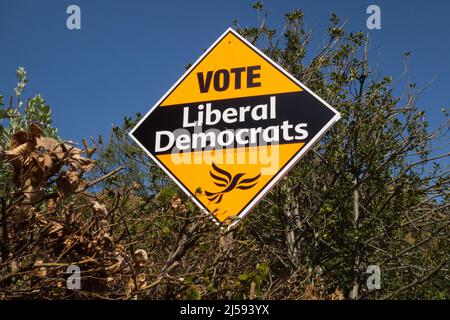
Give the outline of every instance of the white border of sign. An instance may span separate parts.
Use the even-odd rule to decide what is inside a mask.
[[[332,125],[340,119],[340,113],[332,107],[330,105],[304,85],[248,41],[232,28],[228,28],[197,60],[180,78],[158,101],[144,116],[128,134],[147,154],[190,198],[203,212],[210,214],[216,224],[221,225],[213,216],[196,198],[191,195],[190,191],[186,189],[170,171],[166,169],[164,165],[143,146],[132,134],[159,105],[190,73],[216,45],[219,42],[230,32],[232,33],[260,55],[286,76],[302,88],[310,93],[324,105],[336,114],[293,158],[287,163],[283,167],[271,180],[253,199],[241,212],[236,220],[231,223],[228,227],[229,229],[242,220],[251,210],[270,190],[276,183],[284,177],[288,172],[301,158],[323,135]]]

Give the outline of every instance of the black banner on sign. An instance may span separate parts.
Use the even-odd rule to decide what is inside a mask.
[[[236,148],[263,145],[272,145],[303,142],[308,143],[335,115],[333,111],[323,107],[319,101],[306,91],[288,93],[192,103],[178,105],[162,106],[155,108],[151,117],[146,118],[142,125],[135,130],[133,134],[143,145],[146,149],[155,154],[169,154],[175,152],[183,152],[202,151],[211,146],[211,141],[215,142],[212,148]],[[175,150],[177,137],[181,134],[187,135],[190,139],[185,150]],[[221,140],[217,141],[217,134],[228,129],[233,138],[222,139],[227,145],[221,145]],[[207,140],[206,148],[201,142],[202,137]],[[321,107],[321,112],[314,111]],[[204,136],[209,131],[210,135]]]

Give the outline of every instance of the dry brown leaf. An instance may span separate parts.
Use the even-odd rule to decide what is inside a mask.
[[[131,294],[135,288],[134,280],[131,278],[129,278],[125,292],[126,297],[128,298]]]
[[[135,251],[135,261],[136,267],[141,268],[145,266],[147,261],[148,261],[148,255],[146,251],[142,249],[139,249]]]
[[[63,230],[63,226],[60,223],[54,222],[53,221],[52,226],[49,230],[49,234],[57,233],[58,232],[62,230]],[[61,236],[62,234],[63,233],[58,233],[58,236]]]
[[[56,180],[57,190],[57,191],[60,197],[66,197],[72,194],[74,190],[74,189],[68,178],[65,175],[60,177]]]
[[[108,212],[105,206],[100,204],[96,201],[92,201],[91,203],[93,211],[96,213],[100,213],[107,216]]]
[[[55,199],[49,199],[47,202],[47,209],[49,213],[50,213],[56,210],[57,205]]]
[[[135,190],[137,190],[141,189],[142,185],[141,187],[141,184],[136,181],[133,181],[131,188]]]
[[[23,157],[31,153],[34,148],[33,144],[29,142],[28,142],[21,144],[5,152],[8,159],[9,161],[20,160],[17,158]]]
[[[45,267],[43,265],[42,267],[43,261],[44,260],[36,260],[36,261],[34,265],[36,267],[42,266],[36,270],[35,270],[34,274],[39,277],[45,277],[47,275],[47,271]]]
[[[116,263],[113,264],[105,268],[105,270],[111,272],[115,272],[119,270],[122,264],[124,259],[120,256],[117,256],[116,259]]]
[[[91,160],[87,158],[82,157],[79,152],[75,152],[71,154],[69,163],[77,170],[89,171],[93,169],[94,165],[94,161]]]
[[[15,260],[11,262],[10,265],[11,271],[14,272],[18,270],[19,268],[18,264],[16,260]]]
[[[176,195],[174,195],[171,200],[171,205],[173,209],[176,209],[180,207],[181,203],[181,198]]]
[[[136,276],[136,280],[138,288],[139,289],[140,289],[146,286],[147,284],[146,279],[146,275],[143,273],[141,273]]]
[[[343,292],[338,287],[335,292],[331,295],[331,300],[344,300],[345,297],[344,296]]]
[[[43,262],[43,260],[36,260],[34,264],[34,266],[42,266]]]
[[[18,146],[27,142],[28,140],[29,135],[28,134],[26,131],[18,131],[11,136],[10,141],[10,148],[12,149]]]
[[[42,126],[36,123],[32,123],[29,128],[29,134],[33,137],[39,137],[41,136],[43,132],[42,130]]]
[[[142,249],[137,249],[135,252],[135,258],[138,260],[143,261],[147,261],[148,259],[148,255],[146,251]]]
[[[113,238],[109,233],[105,232],[103,235],[103,243],[109,244],[113,244],[114,243],[114,239]],[[105,241],[106,240],[108,241]]]
[[[52,159],[49,155],[45,154],[42,158],[42,166],[45,172],[51,169],[53,165],[53,163]]]
[[[77,184],[79,181],[80,177],[80,173],[76,171],[75,171],[70,170],[66,172],[66,177],[67,177],[69,182],[73,185]]]
[[[46,137],[38,137],[40,138],[36,139],[36,143],[37,147],[41,147],[47,150],[52,152],[54,151],[58,151],[62,152],[62,150],[58,141],[52,138]]]
[[[42,188],[38,186],[30,179],[26,179],[23,185],[22,190],[27,201],[31,203],[33,203],[37,202],[42,199],[43,195],[44,197],[44,192]]]

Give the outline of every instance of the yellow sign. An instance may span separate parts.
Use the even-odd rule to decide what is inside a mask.
[[[201,209],[211,214],[217,223],[232,226],[248,214],[251,209],[300,158],[339,118],[339,113],[232,29],[230,28],[218,39],[133,128],[130,135],[147,153],[179,186]]]

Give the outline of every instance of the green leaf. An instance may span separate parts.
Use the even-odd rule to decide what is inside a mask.
[[[186,290],[186,293],[184,297],[185,300],[201,300],[201,295],[199,291],[198,291],[196,287],[192,286]]]
[[[260,11],[263,9],[264,5],[264,4],[258,1],[258,2],[255,3],[252,7],[257,10]]]
[[[162,230],[165,235],[166,235],[170,234],[170,230],[166,225]]]
[[[190,211],[194,211],[195,209],[194,205],[190,202],[187,202],[187,206],[189,210]]]
[[[242,274],[239,276],[239,280],[242,281],[247,281],[249,277],[247,274]]]

